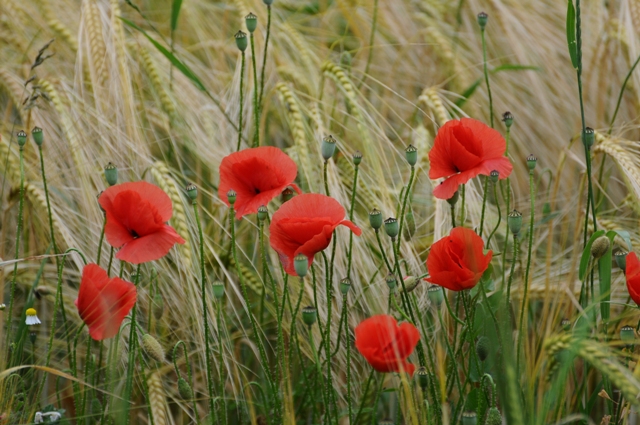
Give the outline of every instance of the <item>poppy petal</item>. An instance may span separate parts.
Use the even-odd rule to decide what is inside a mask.
[[[506,149],[506,142],[503,136],[496,130],[475,119],[463,118],[460,121],[463,126],[471,130],[474,135],[474,138],[482,143],[483,155],[484,159],[498,158],[504,156]]]
[[[629,293],[634,302],[638,305],[640,305],[640,263],[635,252],[630,252],[626,257],[626,265],[625,272],[627,287]]]
[[[153,205],[159,215],[161,223],[168,221],[172,216],[172,202],[168,195],[160,188],[150,183],[142,181],[124,183],[112,186],[104,191],[99,198],[99,203],[105,211],[109,211],[113,209],[113,202],[118,195],[123,192],[130,191],[137,193],[141,199],[148,202]]]
[[[175,243],[184,244],[185,240],[169,225],[164,225],[164,227],[159,231],[149,235],[135,239],[128,243],[117,253],[116,258],[134,264],[138,264],[156,260],[163,257],[168,253]]]

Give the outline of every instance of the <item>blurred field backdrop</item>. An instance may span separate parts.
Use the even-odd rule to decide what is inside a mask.
[[[476,14],[484,10],[489,16],[485,39],[497,128],[504,133],[501,113],[510,110],[515,117],[509,154],[513,162],[514,207],[529,217],[526,155],[537,155],[537,216],[530,302],[546,306],[530,326],[525,371],[532,409],[542,393],[547,356],[540,344],[557,332],[561,318],[574,316],[579,288],[577,265],[582,248],[582,218],[586,196],[584,152],[579,142],[580,116],[576,78],[568,53],[565,30],[566,2],[547,0],[382,0],[374,17],[374,0],[274,0],[260,128],[260,142],[284,149],[299,165],[298,182],[305,192],[322,192],[321,138],[331,133],[338,141],[339,155],[329,163],[330,194],[348,208],[353,171],[351,156],[357,149],[363,153],[354,220],[365,232],[354,242],[351,328],[365,316],[386,311],[387,293],[375,240],[366,213],[376,206],[386,216],[396,216],[400,193],[409,176],[403,150],[410,142],[419,149],[418,171],[411,206],[417,229],[400,247],[408,272],[422,275],[428,246],[449,230],[449,206],[432,198],[427,155],[437,128],[450,118],[469,116],[489,123],[488,97],[482,74],[482,48]],[[267,10],[261,0],[184,0],[175,32],[171,32],[171,0],[1,0],[0,15],[0,258],[13,259],[20,174],[15,132],[38,126],[45,130],[44,151],[57,240],[62,249],[75,247],[95,262],[103,217],[95,198],[106,186],[102,170],[109,161],[119,166],[121,182],[145,178],[168,192],[175,207],[171,224],[188,242],[155,264],[164,310],[148,326],[168,352],[181,339],[188,343],[194,370],[196,395],[204,398],[203,326],[198,278],[197,229],[184,187],[190,181],[198,186],[204,224],[207,275],[226,286],[224,366],[230,375],[226,393],[236,399],[248,422],[261,423],[253,404],[258,394],[246,383],[259,380],[246,312],[229,252],[227,208],[217,196],[217,171],[221,158],[236,150],[239,107],[240,57],[233,34],[245,29],[244,18],[251,11],[259,17],[255,40],[258,69],[263,59]],[[614,126],[610,126],[623,81],[640,52],[640,0],[585,0],[582,11],[586,124],[598,131],[594,154],[594,180],[600,228],[628,231],[635,247],[639,248],[638,229],[640,166],[638,119],[640,111],[640,71],[628,80]],[[51,253],[46,207],[36,146],[30,141],[25,150],[25,229],[21,257]],[[34,259],[18,263],[18,312],[36,292],[35,306],[44,322],[34,348],[36,360],[45,352],[56,281],[55,261]],[[165,363],[149,366],[148,384],[156,423],[189,423],[189,404],[179,401],[170,353]],[[273,325],[271,301],[262,299],[255,220],[242,219],[237,230],[243,274],[251,286],[254,310],[267,332]],[[64,272],[64,294],[68,320],[81,324],[74,305],[82,262],[78,256],[69,255]],[[250,141],[253,135],[251,52],[248,48],[244,82],[244,137]],[[188,79],[141,33],[118,18],[130,20],[187,65],[195,76]],[[481,203],[480,180],[467,187],[468,227],[478,226]],[[144,266],[138,301],[145,311],[154,296],[151,265]],[[346,273],[347,230],[339,230],[336,265],[338,278]],[[627,301],[623,274],[614,269],[614,299]],[[32,70],[38,50],[52,39],[56,39],[44,54],[54,54]],[[429,309],[426,287],[417,289],[421,308]],[[355,380],[354,396],[361,394],[366,374]],[[67,368],[64,354],[51,363],[60,370]],[[354,371],[364,370],[364,361],[354,353]],[[629,311],[620,323],[636,325],[634,313]],[[140,424],[147,422],[147,409],[136,409]],[[8,289],[12,265],[4,269],[4,287]],[[564,395],[568,406],[578,405],[569,389]],[[494,239],[493,251],[501,251],[503,234]],[[490,199],[489,222],[496,222],[495,206]],[[342,350],[335,358],[336,370],[345,361]],[[341,301],[338,296],[333,320],[338,321]],[[108,262],[109,248],[102,249],[102,263]],[[344,385],[342,374],[336,371],[336,386]],[[302,337],[303,353],[313,355]],[[321,302],[320,316],[324,322],[327,312]],[[216,314],[213,301],[209,318]]]

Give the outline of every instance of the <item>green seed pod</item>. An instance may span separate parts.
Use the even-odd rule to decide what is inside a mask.
[[[571,328],[571,322],[569,319],[565,318],[564,317],[561,321],[561,326],[562,328],[565,332],[570,330]]]
[[[429,378],[427,369],[423,366],[421,366],[417,369],[416,373],[416,377],[419,384],[423,391],[427,389],[428,383],[428,378]]]
[[[20,148],[22,148],[25,146],[27,139],[27,134],[23,130],[19,130],[17,134],[17,141]]]
[[[321,149],[321,153],[324,160],[327,161],[334,155],[336,146],[336,140],[331,134],[322,139]]]
[[[263,205],[259,207],[257,212],[258,220],[263,221],[267,218],[268,212],[267,206]]]
[[[236,200],[237,194],[233,189],[230,189],[227,193],[227,199],[230,205],[232,206],[234,205]]]
[[[484,12],[480,12],[477,16],[477,20],[478,24],[482,30],[484,30],[486,26],[488,19],[488,15]]]
[[[435,304],[438,307],[442,306],[441,305],[444,301],[444,291],[442,287],[437,285],[432,285],[428,288],[427,293],[428,297],[431,303]]]
[[[636,336],[635,335],[635,331],[633,327],[631,326],[623,326],[620,330],[620,337],[621,341],[625,342],[626,346],[629,347],[634,344]]]
[[[145,352],[150,358],[159,362],[163,362],[165,358],[164,350],[160,343],[152,336],[149,334],[144,334],[142,338],[142,346]]]
[[[263,3],[268,6],[270,6],[273,2],[275,0],[263,0]]]
[[[626,272],[626,257],[629,253],[622,249],[619,249],[615,251],[614,256],[616,263],[620,269],[624,272]]]
[[[382,215],[381,211],[380,211],[375,208],[369,212],[369,221],[372,228],[377,231],[382,225],[383,224]]]
[[[416,226],[415,219],[413,213],[410,211],[406,213],[405,218],[405,224],[406,224],[403,228],[403,232],[404,236],[407,241],[411,239],[415,233],[416,231]]]
[[[535,169],[537,162],[537,158],[532,154],[530,154],[526,159],[527,165],[530,171],[532,171]]]
[[[470,411],[462,413],[462,425],[476,425],[477,421],[477,417],[476,412]]]
[[[514,209],[510,214],[509,212],[507,219],[509,228],[514,235],[518,235],[522,227],[522,221],[523,221],[521,213]]]
[[[385,281],[387,285],[392,292],[395,291],[395,290],[397,286],[397,280],[395,275],[391,273],[386,276]]]
[[[302,319],[304,323],[308,326],[311,326],[316,322],[317,318],[317,312],[314,306],[307,306],[302,309]]]
[[[34,127],[31,134],[33,139],[38,146],[40,146],[43,144],[44,138],[43,130],[42,129],[38,127]]]
[[[500,411],[495,407],[491,407],[488,412],[486,420],[486,425],[502,425],[502,417]]]
[[[191,183],[187,185],[185,189],[191,201],[196,201],[197,197],[197,188],[193,183],[192,185]]]
[[[100,401],[97,397],[93,397],[91,400],[91,414],[96,418],[101,416],[103,412],[103,407],[101,402]]]
[[[289,201],[294,195],[294,191],[290,188],[288,187],[284,189],[282,193],[282,201],[283,203]]]
[[[343,295],[346,295],[349,291],[351,286],[351,282],[349,278],[345,278],[341,280],[339,285],[340,291]]]
[[[419,285],[422,280],[418,277],[410,276],[406,276],[404,279],[404,288],[408,294],[409,293],[412,292]]]
[[[360,151],[356,151],[353,155],[353,162],[356,166],[360,164],[362,160],[363,156],[361,152]]]
[[[584,141],[588,149],[592,149],[591,148],[595,142],[595,132],[593,128],[587,127],[585,129],[584,137]]]
[[[514,120],[514,118],[511,112],[508,111],[503,114],[503,118],[502,120],[505,124],[508,130],[512,125]]]
[[[490,179],[493,184],[497,183],[499,179],[499,172],[496,170],[492,170],[490,174]]]
[[[299,277],[303,278],[306,276],[308,269],[308,257],[303,254],[299,254],[294,257],[294,266],[296,273]]]
[[[238,48],[241,52],[245,51],[248,45],[247,36],[243,31],[239,30],[235,35],[234,37],[235,37],[236,44]]]
[[[192,400],[193,398],[193,391],[190,385],[184,378],[180,377],[178,380],[177,385],[178,383],[178,389],[180,397],[184,400]]]
[[[254,13],[249,13],[249,14],[245,16],[245,23],[247,28],[250,33],[252,33],[256,30],[257,26],[257,17]]]
[[[452,197],[446,200],[451,206],[455,206],[459,198],[459,192],[457,189],[456,191],[452,196]]]
[[[212,285],[212,291],[215,298],[219,300],[223,298],[225,293],[225,288],[223,283],[219,281],[215,281]]]
[[[600,258],[607,253],[610,247],[610,241],[607,236],[603,235],[603,236],[596,238],[593,242],[591,246],[591,254],[595,260]]]
[[[156,319],[156,320],[160,320],[163,315],[164,309],[164,301],[162,296],[160,293],[156,293],[153,300],[153,314]]]
[[[475,348],[478,358],[483,362],[486,360],[489,354],[489,343],[490,343],[489,339],[485,336],[481,336],[477,339]]]
[[[384,221],[384,226],[386,234],[393,239],[398,235],[399,231],[399,225],[397,219],[392,217],[390,217]]]
[[[405,157],[408,164],[412,167],[414,167],[417,162],[418,156],[417,152],[417,148],[410,144],[405,150]]]

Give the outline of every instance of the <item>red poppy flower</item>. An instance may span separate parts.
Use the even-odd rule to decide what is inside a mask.
[[[461,227],[457,227],[451,230],[450,235],[444,237],[432,245],[427,260],[426,265],[430,275],[426,280],[431,283],[456,291],[470,289],[476,285],[487,268],[492,258],[492,251],[483,254],[484,242],[473,230]]]
[[[636,304],[640,306],[640,263],[635,252],[630,252],[626,257],[626,267],[625,272],[628,291],[631,297]]]
[[[293,183],[297,174],[297,167],[293,160],[278,148],[265,146],[252,148],[233,153],[223,158],[219,168],[220,180],[218,192],[221,199],[228,205],[227,192],[232,189],[238,194],[234,206],[237,220],[248,214],[256,213],[259,207],[267,204],[275,197],[281,194],[283,190],[289,186],[301,194],[300,189]]]
[[[137,293],[135,285],[117,277],[109,278],[105,270],[95,264],[88,264],[83,268],[81,284],[75,304],[82,319],[88,327],[90,335],[94,340],[102,340],[114,337],[117,333],[123,320],[133,307],[136,301]]]
[[[447,178],[434,189],[433,193],[436,198],[443,199],[451,198],[460,185],[481,174],[489,176],[492,170],[498,171],[500,180],[509,176],[512,170],[512,165],[507,157],[503,156],[506,150],[506,141],[499,132],[476,120],[463,117],[461,120],[451,120],[445,123],[439,130],[434,141],[433,147],[429,153],[430,166],[429,175],[430,179]]]
[[[143,181],[119,184],[106,189],[99,197],[99,202],[106,214],[106,222],[105,233],[107,240],[114,248],[121,248],[115,258],[134,264],[138,264],[159,259],[168,253],[175,243],[184,244],[185,240],[170,226],[166,222],[172,217],[172,204],[168,195],[158,187]]]
[[[362,230],[350,221],[345,219],[345,210],[335,199],[321,194],[303,194],[293,198],[282,205],[273,215],[270,227],[270,245],[279,255],[286,272],[291,275],[296,275],[293,263],[294,257],[299,254],[303,254],[308,257],[310,266],[316,253],[323,250],[329,245],[334,229],[340,225],[345,225],[359,237]]]
[[[369,318],[360,323],[355,330],[355,345],[358,350],[375,370],[379,372],[400,372],[401,369],[412,375],[416,366],[405,361],[410,356],[420,339],[420,335],[415,326],[407,322],[398,325],[396,319],[389,315],[377,315]]]

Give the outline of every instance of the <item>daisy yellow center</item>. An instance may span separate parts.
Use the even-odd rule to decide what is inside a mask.
[[[35,316],[37,315],[37,311],[33,308],[30,308],[26,310],[26,315],[29,316]]]

